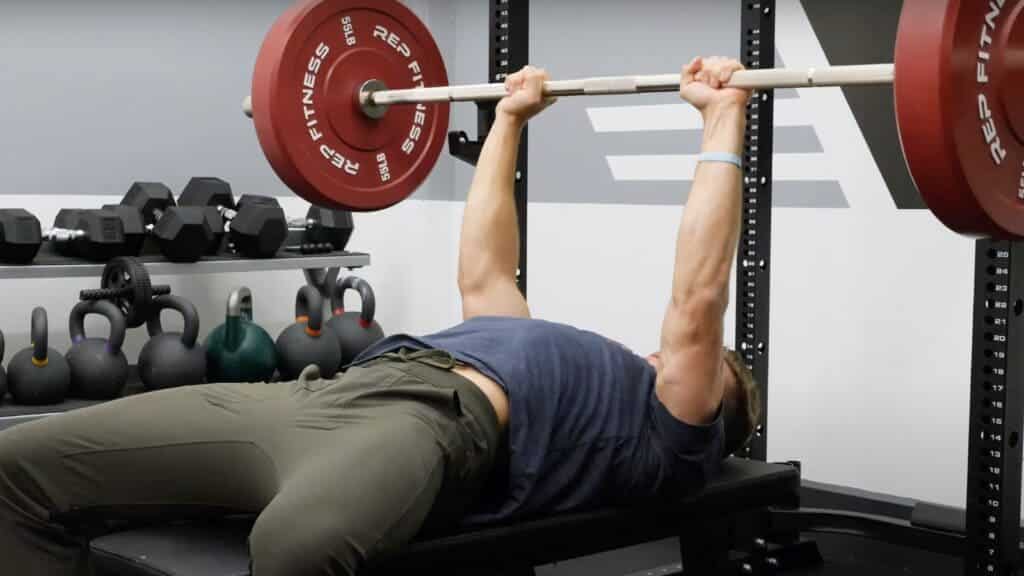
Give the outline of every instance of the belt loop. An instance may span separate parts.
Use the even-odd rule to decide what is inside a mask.
[[[429,349],[414,352],[406,358],[410,361],[416,361],[422,364],[445,370],[452,370],[457,364],[457,360],[447,351],[435,349]]]

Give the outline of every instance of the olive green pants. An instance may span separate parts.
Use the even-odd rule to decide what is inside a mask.
[[[141,395],[24,424],[0,433],[0,565],[18,575],[70,575],[84,569],[81,527],[130,520],[168,520],[200,514],[259,513],[249,541],[254,576],[353,575],[369,559],[403,546],[425,527],[455,522],[478,493],[494,461],[499,431],[492,405],[475,385],[450,370],[456,363],[444,351],[408,352],[403,351],[353,367],[332,380],[320,379],[314,367],[294,382],[271,384],[223,384],[188,387]]]

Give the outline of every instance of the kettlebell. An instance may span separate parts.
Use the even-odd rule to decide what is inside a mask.
[[[2,363],[5,347],[5,343],[3,333],[0,331],[0,403],[1,405],[7,393],[7,379],[6,372],[3,367]]]
[[[183,298],[168,295],[154,298],[152,304],[152,315],[147,322],[147,330],[151,338],[144,346],[140,353],[138,362],[140,377],[145,388],[150,391],[198,384],[204,383],[206,372],[206,352],[204,347],[197,342],[199,331],[199,315],[193,304]],[[160,312],[165,309],[171,309],[180,313],[184,319],[184,333],[164,333],[160,319]]]
[[[341,351],[336,337],[332,331],[323,329],[323,299],[319,292],[311,286],[306,286],[299,290],[296,301],[296,323],[287,328],[281,333],[276,342],[279,360],[279,370],[284,380],[295,380],[305,368],[311,365],[318,365],[322,378],[331,378],[336,374],[341,362]]]
[[[375,320],[375,295],[369,283],[363,279],[353,276],[348,276],[336,283],[331,296],[333,315],[327,326],[334,332],[340,343],[342,356],[341,366],[346,366],[373,344],[385,337],[381,326]],[[361,299],[361,312],[346,312],[344,308],[344,294],[351,289],[357,291]]]
[[[128,370],[128,363],[122,349],[126,333],[126,318],[119,308],[109,301],[83,301],[72,309],[69,318],[69,329],[72,345],[66,356],[70,368],[71,380],[71,396],[91,400],[107,400],[119,397],[122,393],[127,382]],[[110,324],[110,339],[87,338],[84,329],[85,317],[90,314],[97,314],[106,317]]]
[[[68,394],[70,383],[70,370],[66,359],[57,351],[48,347],[48,321],[45,309],[38,307],[33,310],[31,320],[31,332],[32,346],[21,351],[12,358],[8,366],[8,387],[14,402],[23,405],[49,405],[62,403]]]
[[[253,322],[253,301],[251,292],[246,286],[235,290],[229,295],[225,322],[213,330],[206,341],[207,359],[207,375],[210,382],[266,382],[272,379],[277,368],[277,352],[274,340],[263,328]]]

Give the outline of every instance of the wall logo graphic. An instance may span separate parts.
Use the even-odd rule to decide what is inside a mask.
[[[775,105],[774,203],[779,207],[816,208],[848,208],[862,203],[892,202],[890,197],[871,198],[862,191],[885,189],[885,184],[845,97],[839,87],[777,91]],[[647,152],[625,151],[603,155],[613,178],[617,183],[667,185],[676,191],[668,195],[669,203],[679,204],[679,184],[691,184],[696,165],[702,121],[698,112],[686,104],[588,107],[586,111],[593,131],[601,138],[636,138],[639,133],[650,137],[651,144],[668,146],[658,151],[651,150],[650,145],[633,146]],[[819,67],[830,65],[799,0],[779,0],[777,5],[776,66]],[[678,141],[689,141],[686,152],[680,154]],[[657,135],[675,134],[670,143]]]

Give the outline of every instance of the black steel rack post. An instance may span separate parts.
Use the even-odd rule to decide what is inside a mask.
[[[490,0],[489,73],[488,82],[503,82],[506,76],[529,63],[529,0]],[[515,194],[520,236],[520,259],[517,274],[518,285],[524,296],[527,291],[527,267],[528,131],[524,126],[515,177]],[[463,130],[449,133],[450,154],[475,166],[483,142],[493,123],[495,115],[495,103],[479,103],[478,108],[478,139],[472,142]]]
[[[1022,449],[1020,436],[1024,410],[1020,385],[1024,372],[1024,356],[1021,349],[1024,328],[1024,243],[980,240],[976,244],[974,295],[966,516],[967,541],[964,572],[968,576],[1014,575],[1020,566],[1020,522]]]
[[[774,91],[756,91],[748,105],[744,157],[743,217],[737,265],[736,316],[736,348],[753,372],[762,389],[762,420],[752,441],[741,456],[764,461],[767,457],[769,349],[769,296],[770,278]],[[775,0],[743,0],[741,23],[741,59],[748,69],[771,68],[775,66]]]

